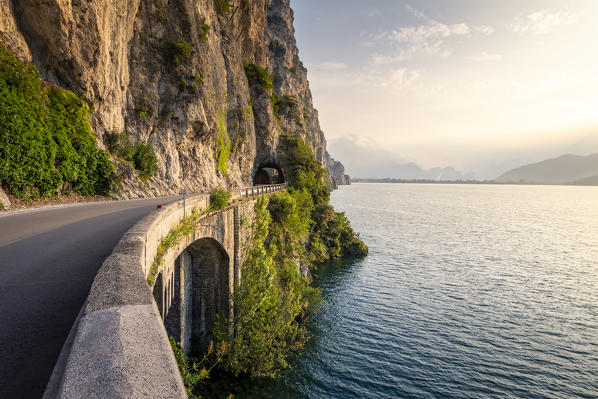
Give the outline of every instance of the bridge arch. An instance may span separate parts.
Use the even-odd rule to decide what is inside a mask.
[[[213,327],[218,314],[228,315],[230,311],[231,298],[232,274],[230,270],[230,258],[227,252],[220,242],[210,237],[205,237],[195,241],[184,249],[175,260],[171,278],[166,279],[161,272],[157,277],[154,287],[154,296],[162,317],[167,333],[180,343],[186,353],[201,355],[214,340]]]
[[[257,168],[253,176],[253,185],[257,186],[262,185],[281,184],[285,182],[285,176],[283,170],[279,165],[274,162],[267,162],[262,164]]]

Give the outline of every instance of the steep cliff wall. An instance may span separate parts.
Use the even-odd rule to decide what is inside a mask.
[[[121,197],[130,197],[177,193],[184,187],[191,191],[201,191],[220,185],[235,187],[250,185],[254,174],[259,168],[274,164],[284,167],[285,157],[280,146],[280,136],[285,133],[298,134],[309,144],[317,158],[325,165],[334,165],[329,175],[342,185],[344,174],[326,152],[326,142],[313,105],[305,68],[299,58],[293,27],[293,13],[287,0],[0,0],[0,40],[22,60],[35,62],[43,79],[73,91],[93,106],[92,125],[99,145],[103,146],[108,133],[126,131],[133,142],[150,143],[155,150],[159,166],[155,176],[143,183],[126,163],[118,162],[122,181],[119,191]],[[248,83],[243,65],[243,59],[264,67],[273,74],[273,90],[267,91]]]
[[[328,154],[326,159],[327,167],[329,173],[335,186],[342,185],[351,185],[350,175],[345,174],[345,170],[344,166],[341,162],[334,159]]]

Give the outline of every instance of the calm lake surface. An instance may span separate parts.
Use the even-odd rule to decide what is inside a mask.
[[[295,368],[280,381],[257,384],[237,394],[239,398],[598,398],[598,187],[462,185],[355,184],[335,190],[331,199],[337,210],[345,212],[370,248],[370,255],[363,259],[335,263],[321,270],[317,283],[322,289],[326,303],[310,324],[314,337],[304,353],[293,362]]]

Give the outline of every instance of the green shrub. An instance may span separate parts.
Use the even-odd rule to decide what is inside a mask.
[[[231,0],[214,0],[215,9],[218,14],[221,15],[225,15],[229,13],[230,13],[231,7]]]
[[[210,197],[210,206],[212,210],[220,210],[228,206],[228,203],[231,198],[231,191],[221,188],[216,188],[211,192]]]
[[[295,199],[288,193],[284,192],[282,193],[278,193],[270,198],[268,206],[268,210],[270,213],[272,220],[273,221],[281,224],[290,219],[293,214],[297,212],[297,205]]]
[[[193,49],[191,43],[186,41],[183,37],[178,37],[177,39],[173,39],[167,42],[165,50],[165,56],[167,60],[173,65],[178,67],[179,66],[190,58]]]
[[[135,150],[134,145],[132,145],[126,132],[111,132],[106,135],[105,143],[109,151],[113,154],[125,160],[132,162]]]
[[[186,356],[184,351],[180,345],[176,341],[173,337],[170,337],[170,344],[176,361],[188,396],[191,397],[193,390],[199,382],[207,377],[207,371],[204,367],[201,371],[195,361],[190,364],[189,360]]]
[[[135,108],[136,115],[141,119],[145,120],[149,116],[153,115],[152,109],[146,104],[141,104]]]
[[[134,146],[130,141],[126,132],[112,132],[107,135],[106,140],[106,144],[110,152],[116,155],[126,161],[131,162],[137,171],[141,180],[145,181],[154,175],[158,167],[158,161],[152,146],[148,144],[138,143]]]
[[[287,108],[296,106],[298,103],[296,97],[291,95],[285,95],[281,97],[274,91],[270,97],[270,99],[272,104],[274,115],[279,118],[280,111],[286,112]]]
[[[273,112],[276,117],[279,118],[279,98],[277,93],[276,92],[272,92],[274,93],[270,96],[270,101],[272,105]]]
[[[139,176],[142,181],[146,181],[147,180],[154,175],[158,167],[157,158],[153,149],[154,148],[149,145],[138,143],[135,147],[134,151],[133,160],[134,165],[138,172]]]
[[[246,76],[250,84],[256,84],[263,88],[266,91],[270,91],[273,86],[273,77],[266,69],[247,60],[244,60],[243,64],[245,71]]]
[[[279,107],[292,107],[297,106],[298,102],[295,96],[289,95],[287,94],[278,100],[278,103]]]
[[[4,46],[0,46],[0,184],[13,194],[25,199],[56,195],[58,186],[69,182],[75,191],[84,195],[108,195],[111,188],[111,178],[114,168],[107,153],[97,148],[95,139],[87,118],[91,108],[72,92],[43,84],[39,77],[35,66],[23,64]]]
[[[208,36],[210,31],[210,25],[206,23],[206,18],[202,17],[200,25],[200,31],[198,32],[200,40],[206,41],[208,40]]]

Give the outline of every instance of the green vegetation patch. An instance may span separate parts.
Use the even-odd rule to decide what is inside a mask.
[[[194,397],[193,390],[200,382],[208,378],[211,370],[219,364],[226,349],[226,345],[220,345],[216,349],[212,343],[201,359],[193,358],[188,358],[179,343],[172,337],[170,337],[170,343],[187,393],[188,397]]]
[[[140,119],[144,120],[146,119],[153,114],[153,112],[149,105],[145,104],[138,105],[135,109],[136,114]]]
[[[295,96],[286,94],[287,95],[285,95],[278,99],[278,104],[279,108],[288,107],[294,107],[298,105],[298,101],[296,97]]]
[[[141,180],[145,181],[154,175],[158,167],[158,162],[152,145],[142,143],[132,144],[126,132],[112,132],[107,135],[106,142],[108,148],[110,152],[124,160],[132,163],[138,173]]]
[[[279,119],[280,115],[279,114],[280,109],[279,105],[279,101],[280,99],[277,93],[275,92],[274,91],[270,97],[270,101],[272,106],[273,112],[276,118]]]
[[[178,37],[167,42],[164,51],[166,60],[173,65],[177,67],[188,60],[191,56],[193,49],[193,47],[191,43],[187,41],[182,37]]]
[[[315,158],[312,151],[299,136],[285,135],[283,139],[283,148],[287,155],[289,165],[288,174],[290,192],[303,191],[307,192],[311,198],[312,205],[310,218],[311,224],[307,248],[307,256],[312,266],[340,257],[366,255],[369,248],[360,240],[359,235],[355,233],[345,215],[334,211],[333,207],[329,204],[330,192],[324,180],[327,176],[326,170]]]
[[[302,209],[295,198],[287,193],[279,193],[272,196],[270,200],[262,196],[254,206],[255,218],[250,230],[248,257],[242,267],[242,283],[235,287],[233,300],[234,310],[232,319],[220,314],[215,327],[215,335],[227,348],[219,367],[235,375],[246,375],[250,377],[278,376],[282,370],[288,366],[288,357],[303,346],[307,339],[306,325],[296,321],[315,310],[320,301],[319,291],[309,287],[307,279],[300,276],[297,255],[300,250],[302,238],[309,232],[302,214]]]
[[[231,0],[214,0],[214,4],[217,14],[222,15],[226,15],[230,13],[231,9]]]
[[[72,190],[83,195],[109,195],[112,182],[111,177],[115,169],[107,152],[98,149],[87,118],[91,108],[72,92],[44,84],[39,77],[35,66],[22,63],[4,46],[0,46],[0,184],[17,197],[27,199],[56,195],[58,186],[68,184],[72,185]]]
[[[228,204],[231,198],[231,191],[221,188],[216,188],[211,192],[210,197],[210,209],[216,211],[225,208]]]
[[[202,17],[200,25],[200,28],[198,32],[199,38],[204,41],[208,41],[208,36],[211,28],[209,24],[207,24],[206,19],[205,17]]]
[[[217,163],[217,169],[222,175],[228,176],[228,172],[227,163],[231,153],[231,146],[232,148],[231,140],[228,134],[228,128],[227,123],[228,113],[226,105],[218,115],[217,123],[216,146],[216,150],[215,154]]]
[[[268,70],[247,60],[244,60],[243,64],[245,71],[246,76],[250,84],[256,84],[263,88],[264,91],[270,91],[273,87],[273,79],[272,75],[268,71]]]

